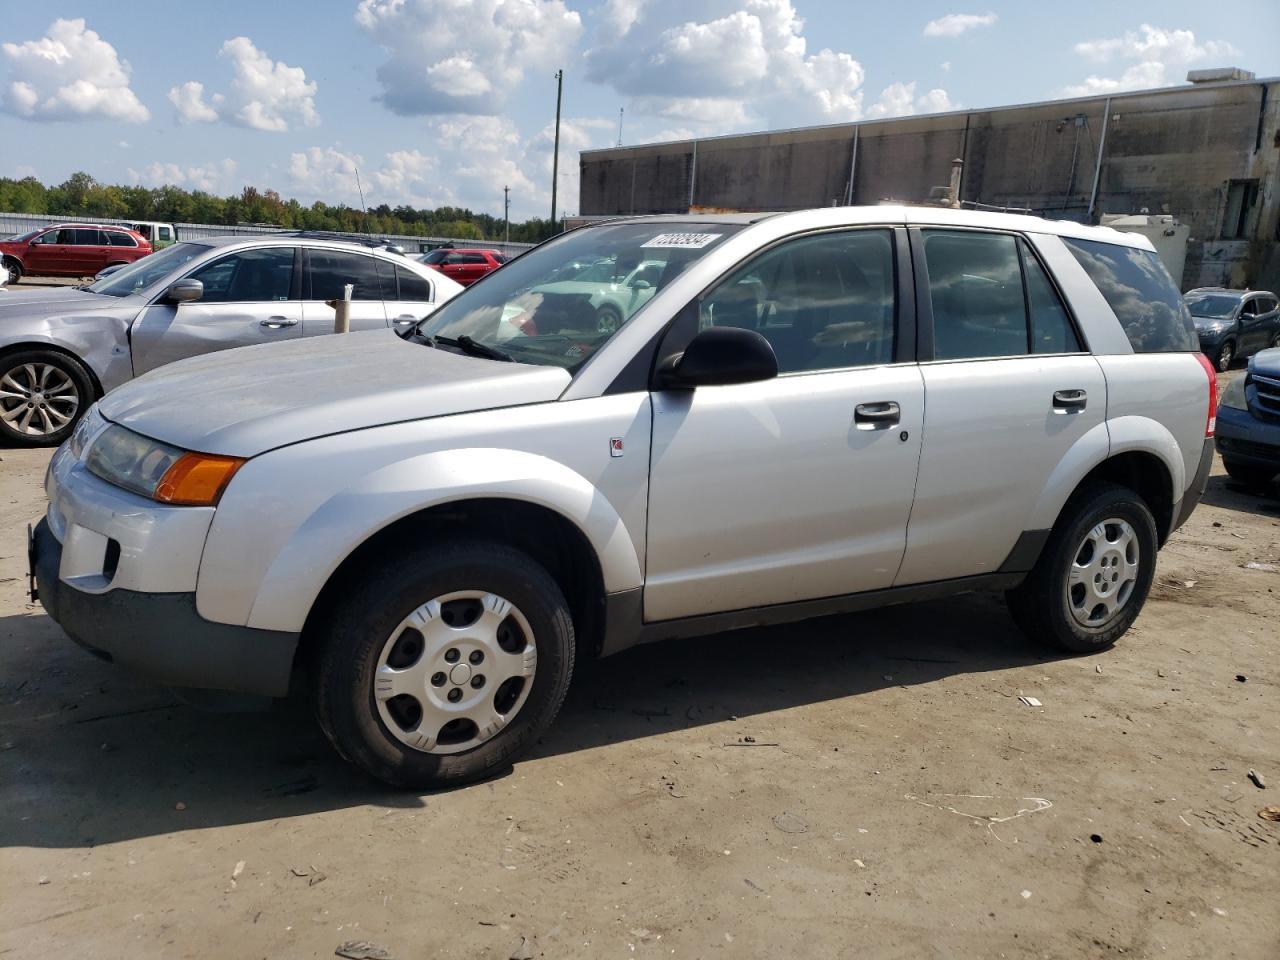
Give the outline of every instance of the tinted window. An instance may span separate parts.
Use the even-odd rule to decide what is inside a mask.
[[[61,238],[64,233],[70,235],[71,231],[61,230],[51,230],[37,237],[34,242],[45,244],[55,244],[63,242]]]
[[[158,230],[159,239],[164,240],[173,240],[171,227],[161,226]]]
[[[189,276],[204,283],[204,291],[200,303],[285,301],[289,299],[292,280],[294,253],[291,247],[247,250],[224,257],[200,268]]]
[[[1064,238],[1064,242],[1094,282],[1118,318],[1135,352],[1169,352],[1198,350],[1198,340],[1190,315],[1172,279],[1154,252],[1095,241]]]
[[[433,299],[430,282],[407,269],[397,265],[396,270],[399,288],[399,299],[405,301],[429,302]]]
[[[700,305],[701,326],[732,326],[756,330],[772,343],[781,373],[817,371],[892,362],[894,345],[895,297],[892,234],[886,230],[862,230],[824,234],[795,240],[768,251],[728,277]]]
[[[129,247],[136,247],[137,243],[133,237],[120,231],[104,231],[104,235],[112,246]]]
[[[1249,316],[1255,316],[1260,313],[1265,311],[1261,309],[1259,300],[1255,299],[1246,302],[1243,306],[1241,311],[1242,315]]]
[[[352,300],[370,300],[395,299],[393,266],[368,256],[337,251],[311,249],[309,253],[311,290],[309,300],[342,299],[344,284],[354,284]]]
[[[96,229],[89,229],[79,228],[74,231],[75,236],[74,243],[78,245],[91,245],[95,246],[103,244],[100,231]]]
[[[1081,346],[1065,307],[1043,268],[1027,245],[1021,241],[1028,306],[1030,310],[1032,341],[1032,352],[1038,354],[1080,352]]]
[[[1028,327],[1017,241],[1013,236],[981,233],[924,231],[924,242],[934,322],[934,354],[936,359],[979,358],[1026,355],[1029,351]]]
[[[448,255],[448,251],[440,249],[428,253],[421,258],[421,262],[428,264],[440,264]]]

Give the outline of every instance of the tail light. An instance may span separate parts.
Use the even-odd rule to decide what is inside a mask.
[[[1208,409],[1205,430],[1205,437],[1212,437],[1215,431],[1218,394],[1217,389],[1217,380],[1216,371],[1211,361],[1202,353],[1197,353],[1196,357],[1207,374],[1208,380]]]

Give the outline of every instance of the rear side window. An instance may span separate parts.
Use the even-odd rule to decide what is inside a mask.
[[[341,299],[345,284],[354,284],[352,299],[358,301],[396,299],[393,265],[378,261],[369,256],[324,249],[309,249],[311,294],[308,299],[313,300]]]
[[[130,235],[120,231],[103,231],[111,246],[128,247],[136,247],[137,244],[134,238]]]
[[[72,242],[77,245],[93,246],[102,245],[102,241],[100,235],[100,231],[96,229],[78,228],[74,230],[74,239]]]
[[[432,300],[430,282],[409,270],[397,265],[395,268],[399,284],[399,299],[403,301],[428,302]]]
[[[1063,238],[1064,242],[1096,285],[1118,318],[1135,353],[1197,351],[1199,343],[1190,314],[1171,277],[1154,252],[1095,241]]]
[[[1080,352],[1082,348],[1066,310],[1044,269],[1024,242],[1018,241],[1022,252],[1028,305],[1031,322],[1031,337],[1032,353],[1047,354]]]

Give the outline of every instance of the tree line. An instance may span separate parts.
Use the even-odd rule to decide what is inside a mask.
[[[92,217],[126,220],[200,223],[230,225],[255,224],[297,229],[419,236],[437,236],[476,240],[502,240],[505,234],[502,218],[455,207],[420,209],[404,205],[381,204],[365,212],[345,205],[331,205],[318,201],[307,207],[292,198],[285,200],[275,191],[246,186],[240,194],[222,197],[200,190],[188,190],[172,185],[153,187],[102,184],[85,172],[77,172],[57,186],[46,186],[35,178],[0,178],[0,211],[45,215],[61,218]],[[550,219],[534,218],[509,224],[511,242],[540,242],[554,233]]]

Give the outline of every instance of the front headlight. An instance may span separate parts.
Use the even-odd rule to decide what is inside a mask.
[[[95,402],[88,410],[77,425],[68,442],[68,446],[72,456],[79,460],[90,438],[107,423],[101,415]]]
[[[238,458],[216,456],[190,452],[144,437],[118,425],[112,425],[100,434],[90,447],[86,461],[87,469],[102,480],[150,499],[167,504],[214,506],[234,474],[244,461]]]
[[[1248,406],[1245,394],[1247,375],[1234,378],[1225,388],[1219,401],[1220,406],[1243,410],[1247,410]]]

